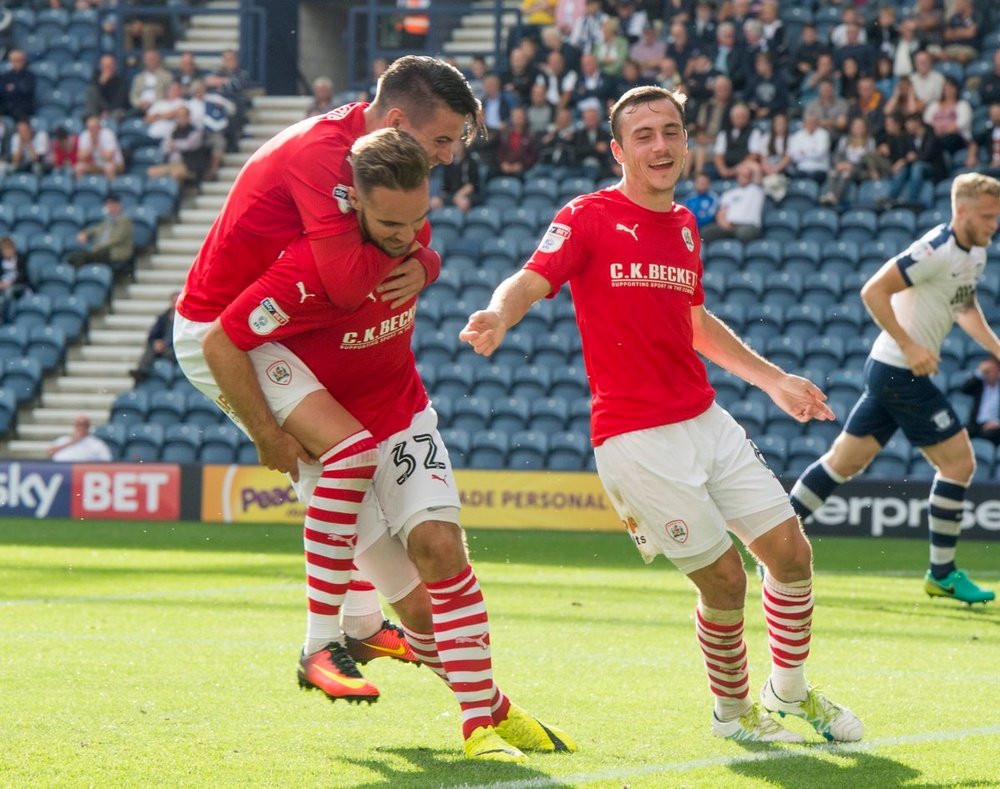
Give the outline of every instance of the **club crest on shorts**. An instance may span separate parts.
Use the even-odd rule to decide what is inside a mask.
[[[690,252],[694,252],[694,242],[692,234],[690,230],[687,226],[683,226],[681,234],[685,245]]]
[[[943,409],[936,412],[932,415],[931,419],[936,428],[940,431],[948,429],[952,423],[952,418],[950,414],[947,410]]]
[[[332,195],[338,205],[341,212],[346,214],[353,210],[349,198],[349,187],[342,184],[337,184],[332,191]]]
[[[271,333],[280,326],[287,324],[290,319],[273,298],[267,297],[251,312],[248,318],[248,325],[255,334],[264,336]]]
[[[559,250],[567,239],[571,236],[571,230],[568,226],[558,223],[553,223],[549,227],[539,245],[538,250],[545,253],[553,253]]]
[[[291,367],[283,359],[273,363],[266,368],[266,374],[268,378],[276,384],[286,386],[290,384],[292,377]]]
[[[689,530],[687,524],[682,520],[678,519],[669,522],[665,524],[664,528],[667,535],[676,542],[681,543],[685,543],[689,535]]]

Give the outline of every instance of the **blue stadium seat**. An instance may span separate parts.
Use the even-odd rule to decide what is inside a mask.
[[[86,211],[96,208],[103,208],[103,202],[109,192],[108,179],[102,175],[91,174],[82,176],[76,183],[72,200],[73,204]]]
[[[138,205],[127,212],[133,221],[134,229],[134,245],[138,253],[150,249],[154,246],[157,235],[158,216],[152,209],[143,205]]]
[[[810,178],[793,178],[788,183],[788,189],[784,198],[779,205],[780,209],[791,212],[802,213],[816,207],[818,203],[819,193],[819,184]]]
[[[529,429],[551,435],[569,429],[569,405],[565,399],[553,397],[531,401],[529,409],[530,416]]]
[[[479,264],[482,269],[492,272],[499,272],[505,277],[514,273],[517,267],[519,258],[516,244],[507,237],[485,239],[481,247]]]
[[[767,301],[749,306],[746,310],[746,320],[742,334],[747,341],[759,351],[763,351],[764,346],[769,339],[779,335],[783,332],[785,307],[780,303],[773,303]]]
[[[721,239],[709,243],[703,253],[703,258],[707,261],[705,265],[715,267],[719,261],[731,262],[737,269],[744,260],[744,248],[742,243],[733,239]]]
[[[906,209],[896,209],[883,212],[879,217],[878,222],[879,235],[881,236],[883,230],[888,229],[893,229],[900,230],[902,235],[908,238],[915,238],[916,230],[916,217],[913,211]]]
[[[596,182],[591,178],[584,176],[572,176],[563,179],[559,185],[559,192],[558,203],[563,204],[580,195],[592,192],[596,189]]]
[[[810,465],[823,455],[829,448],[827,442],[815,435],[801,435],[791,439],[788,443],[788,448],[785,467],[785,473],[790,477],[798,477]]]
[[[733,277],[728,278],[726,285],[725,298],[728,302],[740,304],[748,307],[761,302],[764,290],[764,283],[763,276],[749,271],[740,271]]]
[[[550,471],[576,471],[584,469],[592,454],[590,443],[586,436],[579,433],[566,431],[555,433],[550,436],[548,454],[545,465]]]
[[[83,265],[77,269],[74,290],[74,294],[89,305],[90,309],[100,309],[106,306],[109,302],[113,280],[113,275],[110,265],[101,263]]]
[[[508,229],[512,227],[521,227],[530,232],[533,236],[538,237],[542,228],[540,226],[544,220],[537,211],[525,208],[522,206],[516,206],[502,211],[502,220],[504,228]]]
[[[160,460],[165,462],[185,464],[197,462],[201,441],[201,429],[195,425],[180,423],[166,425],[164,432],[164,439],[160,454]]]
[[[466,363],[451,363],[438,369],[435,385],[435,394],[442,394],[449,397],[454,401],[473,392],[474,373],[472,368]]]
[[[492,363],[512,369],[528,364],[533,357],[534,345],[533,338],[529,332],[516,328],[506,334],[502,343],[490,358]],[[488,302],[488,298],[483,300],[484,304]]]
[[[898,436],[894,436],[882,449],[879,454],[864,472],[863,477],[869,479],[902,479],[906,476],[910,463],[910,449],[908,444]]]
[[[839,229],[839,218],[837,212],[826,208],[813,208],[808,210],[802,215],[800,227],[801,238],[814,240],[823,243],[831,241],[837,238]]]
[[[765,407],[760,401],[752,400],[742,400],[732,404],[728,409],[733,418],[743,427],[751,438],[758,436],[763,434],[767,418]]]
[[[859,245],[857,241],[839,238],[831,242],[823,244],[822,251],[821,270],[841,274],[856,270],[861,258]]]
[[[787,456],[787,439],[782,436],[774,434],[766,434],[752,438],[753,442],[763,456],[769,467],[777,474],[783,474]]]
[[[545,434],[535,431],[518,431],[511,436],[506,461],[506,467],[516,470],[544,470],[548,451],[548,440]]]
[[[472,435],[470,441],[470,447],[466,463],[469,468],[492,469],[499,469],[504,467],[509,443],[508,438],[505,434],[494,431],[486,431]]]
[[[29,338],[29,332],[26,326],[15,324],[0,325],[0,362],[10,359],[24,358]]]
[[[430,333],[419,333],[414,342],[415,356],[424,364],[436,367],[447,364],[453,361],[457,345],[455,338],[440,331]]]
[[[492,414],[489,424],[489,429],[510,435],[528,428],[530,418],[529,413],[529,401],[516,396],[491,401],[491,408]]]
[[[451,402],[452,413],[448,423],[450,427],[463,430],[471,435],[486,429],[491,419],[491,402],[483,398],[473,396],[460,398]]]
[[[36,326],[45,326],[49,324],[52,308],[51,299],[47,296],[40,294],[25,293],[12,304],[10,316],[15,322],[29,329]]]
[[[871,241],[877,236],[877,216],[869,209],[854,208],[847,211],[840,217],[839,234],[839,239],[843,241],[856,241],[863,246]]]
[[[511,368],[495,364],[484,365],[480,364],[475,367],[473,378],[474,385],[473,390],[478,397],[488,402],[492,402],[508,396],[511,390],[512,374]]]
[[[87,63],[76,61],[72,61],[59,65],[59,88],[71,95],[83,95],[86,91],[92,76],[92,69]],[[70,36],[78,50],[80,40],[72,35]]]
[[[860,368],[863,364],[871,350],[871,343],[869,339],[861,334],[860,329],[852,335],[843,336],[845,343],[843,362],[844,368]]]
[[[147,413],[147,422],[166,426],[182,422],[187,410],[185,395],[169,390],[152,391],[149,402],[149,409]]]
[[[856,198],[854,202],[859,209],[872,210],[879,210],[880,208],[889,197],[890,185],[890,179],[880,179],[878,180],[867,180],[862,182],[858,190]]]
[[[46,261],[46,265],[39,272],[36,283],[36,291],[40,294],[50,298],[54,309],[62,301],[72,296],[76,277],[74,268],[67,264]]]
[[[26,173],[11,173],[4,178],[2,184],[2,191],[4,203],[9,206],[26,205],[33,205],[37,198],[39,187],[39,179],[34,174]]]
[[[484,303],[467,302],[463,298],[442,306],[441,318],[438,323],[438,329],[456,338],[467,323],[469,315],[473,312],[484,307]]]
[[[798,273],[783,271],[776,271],[766,276],[764,282],[764,291],[767,303],[787,307],[797,304],[802,300],[803,286],[803,279]],[[812,277],[808,277],[805,282],[811,281]]]
[[[823,309],[805,300],[801,303],[794,305],[785,310],[785,320],[784,331],[789,334],[807,338],[822,334],[823,330]]]
[[[800,220],[797,212],[784,210],[766,212],[763,218],[764,235],[766,239],[780,241],[791,241],[799,237]]]
[[[794,370],[801,367],[804,354],[804,338],[810,338],[814,335],[809,334],[801,335],[794,332],[773,338],[767,342],[765,355],[770,361],[786,370]]]
[[[802,301],[823,309],[840,302],[843,288],[842,276],[836,272],[825,269],[805,279],[802,294]]]
[[[53,213],[57,208],[69,204],[73,190],[73,178],[69,173],[56,171],[45,176],[40,180],[37,198],[38,203],[47,206]]]
[[[805,434],[805,426],[785,413],[777,409],[777,407],[772,407],[768,412],[768,421],[765,429],[766,434],[779,436],[785,439],[786,441],[790,441],[794,438]]]
[[[783,246],[783,263],[782,267],[784,271],[792,271],[800,273],[806,278],[820,270],[820,243],[816,241],[807,239],[802,239],[786,242]]]
[[[943,224],[947,224],[951,219],[951,211],[942,209],[931,208],[923,211],[917,216],[916,225],[916,234],[923,234],[937,226]]]
[[[120,394],[115,398],[111,410],[110,419],[111,423],[128,425],[141,423],[145,423],[149,410],[149,395],[143,390],[130,390]]]
[[[51,235],[67,239],[73,239],[85,223],[85,216],[80,208],[70,203],[67,203],[51,209],[48,231]]]
[[[37,359],[25,357],[26,358],[10,358],[3,361],[2,389],[13,392],[19,405],[24,405],[32,402],[40,392],[42,384],[43,370],[41,364]]]
[[[149,423],[134,423],[126,426],[125,440],[122,452],[122,459],[131,462],[151,463],[159,461],[164,441],[164,429],[162,425]]]
[[[65,332],[59,327],[52,325],[34,326],[29,329],[29,340],[26,350],[26,354],[40,363],[44,373],[50,373],[61,368],[65,360],[67,342]]]
[[[571,347],[567,348],[564,337],[557,333],[548,333],[546,334],[534,335],[534,349],[529,363],[541,366],[555,367],[567,364],[573,358],[575,349]]]
[[[551,371],[546,368],[535,365],[522,365],[513,369],[512,376],[511,394],[523,398],[528,401],[549,396],[553,376]]]
[[[225,422],[203,427],[201,448],[199,452],[199,459],[202,463],[215,464],[226,464],[235,463],[240,442],[240,432],[232,423]]]
[[[714,315],[735,331],[737,334],[741,334],[748,319],[748,310],[744,305],[725,302],[721,302],[712,306],[711,311]]]
[[[744,254],[744,260],[747,265],[760,261],[772,271],[780,271],[782,260],[782,247],[779,241],[772,239],[757,239],[745,245]]]
[[[487,180],[485,191],[485,204],[497,210],[514,208],[518,206],[522,191],[522,184],[519,179],[508,176],[497,176]]]
[[[194,390],[186,395],[186,409],[184,417],[185,422],[202,428],[217,424],[225,418],[222,412],[214,402],[198,390]]]
[[[812,337],[808,343],[804,360],[805,365],[826,374],[843,365],[845,353],[845,344],[842,338],[834,336]]]
[[[167,176],[147,179],[142,204],[152,210],[161,219],[171,218],[175,213],[178,205],[180,193],[178,183],[174,178]]]
[[[825,391],[829,398],[840,398],[856,400],[864,386],[864,373],[859,369],[850,368],[837,370],[831,372]]]
[[[68,342],[72,343],[86,334],[89,326],[89,305],[77,296],[69,295],[55,302],[50,317],[51,325],[61,328],[64,332]]]
[[[580,399],[589,400],[591,396],[587,377],[582,362],[563,368],[558,368],[553,371],[551,385],[547,396],[565,399],[571,403],[575,400]]]
[[[109,423],[96,426],[93,430],[93,434],[99,438],[107,444],[111,452],[113,459],[121,459],[125,441],[126,429],[126,425],[115,423]]]
[[[494,238],[502,234],[501,217],[499,210],[486,206],[480,206],[470,210],[466,215],[466,222],[462,238],[475,240],[481,243],[489,238]]]
[[[961,337],[952,334],[945,337],[942,343],[940,354],[939,371],[947,376],[966,369],[966,354],[964,342]]]
[[[996,447],[992,442],[984,438],[978,437],[970,439],[973,449],[977,467],[974,479],[978,481],[985,481],[992,477],[995,463]]]
[[[725,408],[741,399],[748,386],[743,379],[713,364],[708,366],[709,380],[716,392],[719,401]]]
[[[8,436],[15,430],[17,425],[18,407],[17,397],[13,391],[2,388],[0,388],[0,436]]]
[[[717,272],[710,270],[704,270],[702,277],[702,286],[705,293],[705,299],[709,307],[723,301],[726,290],[726,283],[727,277]]]
[[[586,398],[578,398],[568,401],[569,411],[568,430],[572,432],[577,433],[585,437],[589,440],[590,432],[590,419],[591,415],[590,402],[590,397]]]
[[[465,430],[454,428],[448,428],[440,431],[441,438],[447,450],[453,467],[458,468],[462,468],[466,466],[470,447],[470,442],[469,435]]]
[[[437,293],[442,291],[446,291],[449,304],[452,304],[461,298],[461,278],[463,269],[457,267],[447,266],[443,266],[439,276],[431,286],[432,290]]]
[[[480,304],[485,306],[489,301],[497,284],[499,284],[500,277],[497,272],[478,267],[462,270],[460,277],[460,284],[462,299],[471,304]]]

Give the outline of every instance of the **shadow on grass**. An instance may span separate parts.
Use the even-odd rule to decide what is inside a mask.
[[[915,768],[884,756],[864,751],[837,750],[836,746],[822,745],[823,756],[797,753],[781,758],[768,758],[763,752],[758,760],[753,755],[729,765],[727,769],[741,776],[767,782],[769,786],[791,789],[807,786],[811,789],[854,787],[899,787],[907,789],[952,789],[956,787],[973,787],[995,785],[985,781],[931,783],[920,781],[921,772]]]
[[[341,757],[338,761],[345,762],[381,775],[380,780],[354,785],[353,789],[384,789],[389,786],[395,789],[429,789],[433,787],[472,787],[506,782],[537,781],[547,787],[570,789],[572,785],[563,783],[532,767],[530,763],[518,764],[456,760],[456,752],[414,747],[384,747],[376,749],[387,759]],[[396,768],[388,762],[401,760],[407,763],[407,768]],[[533,759],[562,758],[561,755],[528,756]]]

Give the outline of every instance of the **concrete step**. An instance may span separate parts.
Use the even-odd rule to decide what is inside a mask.
[[[124,377],[128,376],[129,370],[133,368],[134,364],[127,360],[109,361],[97,361],[75,360],[67,363],[67,372],[68,376],[79,375],[85,377],[104,376],[102,375]]]
[[[494,36],[494,28],[475,27],[466,29],[457,29],[452,32],[452,42],[456,44],[460,43],[464,46],[471,44],[476,44],[488,42],[492,43]]]
[[[160,237],[163,241],[172,240],[192,240],[200,244],[204,239],[208,231],[210,225],[205,223],[189,224],[176,224],[162,232]]]
[[[85,393],[109,394],[113,396],[130,389],[134,385],[134,381],[126,375],[106,376],[68,376],[61,376],[46,383],[46,392]],[[118,358],[123,358],[124,354],[120,354]],[[129,363],[134,367],[134,361]],[[136,362],[139,357],[135,357]]]
[[[161,285],[151,284],[130,283],[126,288],[124,292],[130,299],[140,299],[154,302],[158,307],[157,312],[161,311],[166,308],[166,302],[169,298],[171,292],[169,288],[165,288]],[[118,305],[116,303],[115,308],[117,312]]]
[[[256,151],[266,140],[252,137],[247,137],[240,140],[238,144],[238,148],[240,152],[246,152],[251,153]],[[208,184],[203,184],[203,189]]]
[[[111,345],[128,348],[142,348],[148,334],[148,326],[143,330],[136,330],[92,328],[90,334],[91,343],[98,345]]]
[[[196,199],[196,201],[207,196],[224,196],[228,194],[232,186],[232,182],[217,181],[212,182],[206,182],[201,185],[201,193]],[[251,150],[255,150],[258,146],[256,143]]]
[[[103,413],[105,419],[116,395],[109,393],[52,392],[45,392],[42,397],[42,409],[60,409],[65,411],[80,410],[98,411]]]
[[[47,449],[52,441],[38,440],[30,440],[16,439],[8,442],[3,449],[3,456],[13,460],[34,460],[47,458]]]
[[[225,153],[222,160],[225,165],[233,166],[244,164],[250,157],[250,152],[244,152],[240,151],[240,152]]]
[[[34,409],[32,415],[34,425],[58,426],[65,432],[66,428],[71,425],[76,417],[80,415],[85,415],[93,421],[107,419],[109,409],[101,407],[81,407],[52,408],[44,407]]]
[[[206,228],[206,233],[208,227],[214,222],[219,213],[217,209],[207,208],[182,208],[179,215],[179,222],[185,224],[197,224]]]
[[[103,317],[100,328],[104,330],[127,331],[135,331],[143,334],[142,343],[155,317],[162,308],[164,301],[158,301],[159,308],[145,314],[127,314],[119,313],[109,314]]]
[[[491,39],[490,41],[446,42],[443,46],[444,52],[453,53],[460,51],[466,53],[478,54],[485,56],[493,53],[493,43]]]
[[[304,113],[311,102],[310,96],[260,96],[253,99],[253,108],[258,109],[294,109]]]
[[[203,211],[211,211],[217,214],[225,202],[227,196],[233,185],[227,182],[225,191],[221,191],[208,193],[203,193],[196,196],[189,205],[181,210],[186,210],[195,209]]]
[[[270,118],[268,123],[252,123],[247,125],[246,130],[251,135],[267,140],[286,129],[290,124],[302,119],[301,116],[294,120],[290,119],[285,121]],[[220,176],[224,177],[221,172]]]
[[[217,26],[207,26],[191,27],[185,32],[184,41],[189,44],[198,41],[216,42],[225,41],[230,42],[229,46],[232,47],[238,46],[239,40],[239,30],[216,25]]]
[[[202,54],[197,59],[197,64],[198,68],[206,72],[213,72],[219,70],[222,66],[221,54]],[[164,55],[162,60],[163,66],[169,70],[174,71],[179,70],[180,64],[180,53],[171,55]]]
[[[138,315],[149,316],[151,322],[158,314],[164,310],[169,302],[169,296],[177,289],[171,285],[165,285],[162,292],[167,295],[166,299],[138,297],[134,298],[127,296],[121,299],[115,304],[114,311],[104,318],[116,315]]]
[[[216,53],[224,49],[233,48],[233,43],[227,38],[216,38],[209,40],[184,40],[176,42],[176,46],[182,50],[191,51],[195,56],[200,67],[204,59],[207,62],[209,54]]]
[[[189,238],[161,238],[158,246],[160,252],[172,255],[187,255],[189,260],[193,260],[200,249],[204,234],[202,232],[202,238],[197,239]]]
[[[70,361],[99,361],[103,362],[112,361],[126,361],[133,365],[138,361],[141,355],[141,347],[132,348],[128,347],[110,346],[84,345],[71,351]]]
[[[144,284],[160,284],[169,286],[175,291],[184,281],[187,269],[179,267],[171,268],[159,267],[152,269],[145,269],[137,272],[135,278],[137,283]]]
[[[207,14],[193,16],[189,30],[212,27],[230,28],[238,30],[239,26],[239,15]]]

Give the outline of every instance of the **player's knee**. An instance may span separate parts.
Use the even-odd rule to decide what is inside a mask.
[[[457,524],[443,521],[426,521],[416,526],[411,532],[407,540],[407,549],[411,559],[417,567],[424,582],[433,582],[452,577],[463,570],[467,562],[462,530]]]
[[[393,608],[402,623],[411,630],[420,633],[430,633],[433,629],[431,603],[429,594],[425,586],[421,584],[402,599],[392,603]]]

